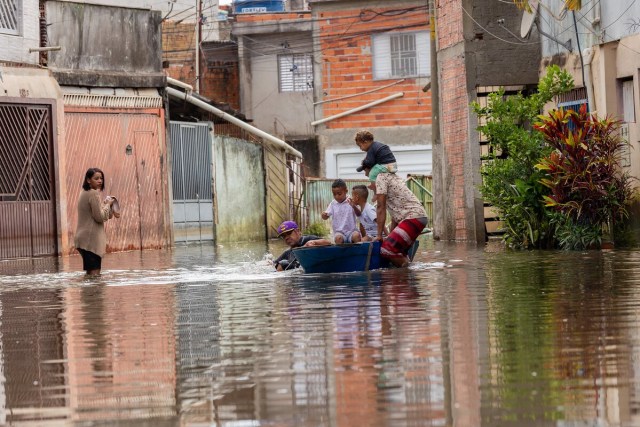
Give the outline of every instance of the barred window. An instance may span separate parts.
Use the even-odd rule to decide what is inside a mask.
[[[18,34],[19,32],[20,15],[21,5],[21,0],[0,0],[0,33],[11,34]]]
[[[304,91],[308,91],[312,89],[313,85],[313,77],[312,56],[307,54],[282,54],[278,56],[279,92]]]
[[[419,32],[403,33],[393,33],[377,34],[372,37],[373,57],[373,71],[374,79],[388,79],[393,78],[426,76],[430,75],[430,56],[428,32],[424,31]]]

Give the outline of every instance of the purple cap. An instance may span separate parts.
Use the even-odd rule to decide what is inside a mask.
[[[279,236],[287,232],[298,229],[298,225],[293,221],[283,221],[285,222],[281,223],[277,230]]]

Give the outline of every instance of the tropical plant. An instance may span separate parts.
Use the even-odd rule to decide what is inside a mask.
[[[303,233],[307,235],[314,235],[320,237],[325,237],[329,235],[329,230],[325,224],[321,222],[315,222],[311,224],[305,229],[304,229]]]
[[[538,86],[538,92],[527,97],[520,93],[506,97],[503,89],[489,95],[487,105],[483,107],[477,103],[471,104],[483,125],[478,128],[486,138],[490,147],[490,152],[482,169],[483,181],[480,190],[485,201],[494,206],[505,225],[504,241],[512,247],[531,248],[544,248],[553,246],[553,231],[548,212],[541,201],[550,191],[539,182],[545,177],[545,172],[535,167],[537,163],[551,152],[552,148],[545,144],[541,134],[532,129],[532,124],[545,105],[560,94],[568,91],[574,86],[570,75],[556,66],[550,66]]]
[[[561,213],[567,220],[558,224],[568,235],[574,229],[575,235],[570,244],[563,244],[563,238],[558,239],[562,247],[579,248],[583,243],[582,236],[600,236],[604,228],[609,229],[618,221],[628,217],[627,209],[633,197],[631,178],[621,167],[621,156],[627,144],[620,136],[620,121],[609,118],[600,119],[588,112],[584,104],[579,111],[567,110],[555,110],[544,116],[539,116],[540,121],[533,126],[539,131],[553,151],[542,158],[536,167],[548,175],[539,181],[550,190],[549,194],[543,196],[545,206]],[[590,237],[585,247],[595,244],[599,245],[600,241]]]

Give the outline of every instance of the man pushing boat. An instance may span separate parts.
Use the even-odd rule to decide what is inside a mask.
[[[299,267],[300,265],[292,249],[300,247],[321,246],[331,245],[330,241],[314,235],[303,235],[300,231],[298,225],[293,221],[284,221],[277,229],[279,238],[280,236],[290,248],[284,252],[274,261],[274,265],[277,271],[283,271],[293,269]]]

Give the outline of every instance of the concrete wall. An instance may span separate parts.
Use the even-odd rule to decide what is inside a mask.
[[[312,90],[296,92],[280,92],[278,88],[278,69],[277,54],[263,56],[264,48],[259,46],[259,42],[254,41],[249,49],[254,53],[251,63],[251,117],[255,126],[271,134],[289,136],[306,136],[313,135],[313,128],[310,124],[313,120],[313,94]],[[268,43],[277,46],[290,40],[292,41],[303,37],[308,40],[308,46],[312,44],[310,35],[282,34],[282,42]],[[282,53],[288,53],[283,48]]]
[[[216,208],[216,239],[217,243],[264,240],[266,233],[265,183],[262,147],[243,140],[228,137],[214,136],[215,202]]]
[[[161,13],[157,11],[117,8],[66,2],[48,1],[46,5],[47,26],[49,45],[61,45],[62,50],[49,53],[48,65],[61,85],[120,87],[163,87],[165,81],[160,54],[161,48]]]
[[[466,43],[466,57],[470,72],[474,79],[476,86],[508,85],[513,84],[538,84],[538,68],[534,65],[539,63],[541,57],[538,31],[534,24],[528,39],[519,38],[523,12],[507,2],[476,1],[471,8],[465,8],[473,17],[473,21],[469,20],[469,27],[464,37],[470,42]],[[466,4],[471,7],[471,2]],[[468,17],[463,11],[464,17]]]
[[[577,28],[581,49],[621,39],[638,32],[637,23],[640,12],[640,3],[632,0],[603,0],[595,2],[582,2],[582,9],[575,13]],[[565,0],[549,0],[544,3],[545,7],[539,9],[541,26],[543,31],[564,43],[570,40],[575,54],[578,47],[572,11],[565,14],[561,13]],[[549,37],[541,36],[542,56],[547,57],[568,53],[568,50]],[[557,19],[560,15],[564,19]]]
[[[313,91],[283,92],[279,91],[278,66],[278,54],[287,54],[311,53],[313,43],[310,31],[295,32],[287,31],[288,27],[280,28],[284,31],[271,34],[249,34],[244,37],[240,36],[251,31],[251,23],[247,23],[246,31],[242,31],[234,26],[235,33],[239,35],[240,79],[241,97],[241,109],[248,119],[253,120],[253,125],[269,133],[283,137],[306,137],[313,136],[314,132],[310,123],[314,120],[313,111]],[[252,25],[259,32],[266,25],[256,23]],[[248,19],[249,17],[242,16],[237,19]]]
[[[39,4],[38,0],[22,0],[22,13],[20,17],[19,29],[18,34],[12,34],[0,33],[0,61],[18,63],[37,64],[39,59],[38,53],[29,53],[29,48],[36,48],[40,46],[39,25]]]

